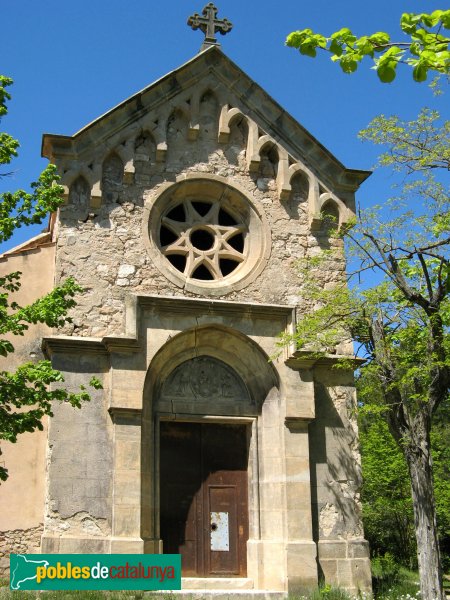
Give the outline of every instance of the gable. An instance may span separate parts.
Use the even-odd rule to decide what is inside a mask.
[[[288,199],[293,189],[293,183],[300,175],[308,182],[307,200],[310,229],[320,228],[321,223],[320,214],[323,209],[331,207],[338,216],[340,224],[348,221],[354,214],[354,192],[370,173],[363,171],[347,169],[308,132],[288,114],[262,89],[216,47],[212,46],[187,63],[136,94],[83,128],[73,136],[43,135],[42,154],[58,166],[68,196],[71,185],[78,180],[94,209],[105,201],[105,196],[120,180],[130,184],[134,182],[137,161],[148,160],[163,164],[173,161],[177,144],[183,143],[193,165],[206,161],[204,156],[199,156],[197,151],[202,141],[203,154],[217,144],[224,149],[232,147],[236,134],[233,130],[239,129],[244,140],[245,167],[250,175],[264,170],[264,162],[268,156],[273,167],[279,201]]]

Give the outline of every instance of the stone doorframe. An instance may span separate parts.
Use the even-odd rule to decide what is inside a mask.
[[[160,511],[159,501],[160,495],[160,478],[159,474],[160,456],[159,426],[161,422],[167,421],[221,424],[239,424],[248,426],[250,440],[247,473],[248,477],[248,500],[249,522],[249,536],[247,544],[258,541],[260,536],[259,491],[258,448],[257,417],[198,416],[194,415],[180,417],[175,414],[173,420],[165,416],[155,415],[155,431],[159,433],[155,437],[154,470],[155,474],[154,496],[155,500],[155,528],[156,534],[159,539]],[[258,581],[257,565],[250,563],[252,558],[247,548],[247,578]]]

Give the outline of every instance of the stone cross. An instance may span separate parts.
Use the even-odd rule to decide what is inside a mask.
[[[224,35],[232,29],[233,25],[228,19],[224,19],[220,20],[216,18],[218,10],[216,6],[211,2],[205,6],[202,12],[203,16],[196,13],[188,18],[187,24],[195,30],[200,29],[204,32],[205,38],[201,48],[202,51],[212,45],[220,45],[215,38],[215,33],[218,32]]]

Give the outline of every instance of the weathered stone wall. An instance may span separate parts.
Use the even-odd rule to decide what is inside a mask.
[[[320,210],[330,213],[340,224],[348,220],[354,205],[354,191],[364,175],[348,171],[296,125],[295,134],[305,142],[303,147],[290,139],[292,128],[272,100],[259,91],[228,63],[220,76],[203,64],[207,52],[191,68],[187,67],[118,107],[71,138],[43,140],[47,155],[58,165],[67,193],[67,204],[60,209],[56,261],[57,280],[73,275],[83,288],[71,323],[60,331],[78,339],[61,342],[60,366],[73,386],[77,374],[89,369],[105,375],[105,391],[95,395],[95,401],[74,417],[63,408],[53,419],[50,434],[50,480],[44,548],[48,551],[107,551],[113,548],[160,549],[154,510],[159,498],[151,498],[154,480],[153,465],[153,416],[145,400],[144,377],[155,377],[152,356],[159,356],[174,335],[174,346],[197,351],[201,330],[208,339],[206,355],[213,355],[225,336],[220,327],[218,342],[211,333],[212,322],[253,339],[254,325],[248,331],[235,309],[246,312],[268,304],[296,305],[299,317],[308,307],[296,262],[330,248],[336,252],[313,276],[326,290],[343,279],[345,266],[341,241],[330,237],[326,225],[321,227]],[[278,578],[263,561],[268,580],[258,579],[258,585],[294,590],[316,581],[316,547],[326,580],[352,589],[369,587],[367,548],[362,538],[358,489],[360,483],[356,427],[352,414],[355,399],[352,378],[348,373],[306,368],[300,382],[296,366],[282,364],[276,366],[280,379],[279,397],[263,402],[262,415],[276,408],[267,430],[261,430],[261,472],[265,479],[258,483],[261,503],[255,510],[261,518],[263,540],[256,535],[253,551],[249,542],[249,563],[262,564],[262,555],[272,543],[271,562],[276,552]],[[172,271],[160,249],[158,221],[168,216],[178,201],[207,202],[204,185],[222,189],[225,200],[240,213],[239,202],[250,207],[243,231],[253,243],[252,218],[257,221],[258,244],[245,247],[260,255],[256,267],[242,278],[219,277],[209,289]],[[140,340],[125,339],[125,313],[126,299],[132,293],[153,317],[147,324],[139,311],[126,323],[139,332]],[[164,328],[154,300],[145,295],[176,297]],[[264,349],[264,365],[275,344],[278,330],[253,341]],[[253,371],[249,353],[240,346],[233,358]],[[90,358],[68,358],[72,348],[84,345],[93,353]],[[86,481],[99,454],[98,480]],[[180,297],[204,300],[182,310]],[[280,520],[268,517],[275,498]],[[234,308],[221,306],[216,300],[229,300]],[[345,342],[337,352],[352,353]],[[219,208],[222,198],[215,191],[214,201]],[[75,454],[78,443],[83,443],[83,453]],[[141,524],[147,510],[149,526]],[[183,347],[184,331],[191,342]],[[200,219],[196,229],[208,229]],[[104,362],[96,359],[104,351]]]
[[[342,587],[358,589],[358,582],[363,586],[365,581],[370,581],[370,565],[368,561],[368,546],[363,534],[360,494],[361,478],[361,465],[356,417],[356,397],[352,372],[335,369],[316,368],[315,376],[316,419],[310,424],[310,448],[312,499],[314,537],[318,544],[319,564],[326,581]]]
[[[112,424],[108,410],[108,381],[104,374],[108,369],[108,364],[104,356],[88,357],[78,354],[65,354],[53,356],[53,366],[63,373],[66,389],[78,393],[81,384],[88,388],[91,399],[79,409],[66,404],[56,405],[49,425],[48,446],[48,484],[45,515],[45,534],[42,541],[42,552],[108,552],[109,542],[104,542],[111,533],[113,448],[112,443]],[[103,383],[103,390],[95,390],[87,384],[93,375]],[[86,539],[85,546],[79,546],[82,539]],[[77,542],[72,544],[75,537]]]
[[[41,537],[43,530],[43,525],[41,524],[35,527],[27,529],[18,529],[6,531],[0,533],[0,578],[5,578],[9,577],[10,554],[26,554],[40,553]]]
[[[191,173],[219,175],[240,186],[259,210],[265,215],[271,231],[272,241],[270,256],[265,268],[255,280],[239,291],[216,295],[220,299],[272,303],[301,304],[300,289],[301,283],[295,268],[295,261],[303,257],[316,254],[320,247],[340,247],[340,240],[329,239],[325,231],[319,231],[314,235],[309,231],[305,186],[294,189],[289,198],[281,203],[277,192],[274,177],[269,175],[262,165],[260,174],[249,174],[239,154],[240,146],[223,147],[211,142],[207,144],[200,139],[193,141],[183,139],[184,154],[178,155],[179,163],[170,163],[171,153],[166,164],[136,161],[135,182],[118,184],[114,193],[104,195],[103,204],[98,208],[89,208],[86,203],[78,204],[69,195],[69,204],[61,209],[57,257],[57,277],[73,276],[85,289],[73,314],[73,324],[65,327],[64,332],[84,336],[123,333],[124,300],[126,293],[197,296],[206,297],[187,292],[171,282],[155,267],[146,247],[143,230],[143,207],[146,201],[156,195],[162,182],[175,180],[177,176]],[[321,275],[325,286],[341,276],[344,266],[343,259],[338,259]],[[230,153],[239,157],[235,164],[229,160]]]

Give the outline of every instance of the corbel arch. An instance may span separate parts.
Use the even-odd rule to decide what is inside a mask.
[[[89,183],[87,179],[82,173],[77,176],[75,176],[68,187],[67,203],[84,209],[88,208],[91,202],[91,192]],[[82,199],[85,195],[85,198],[82,202]]]
[[[195,141],[197,139],[199,131],[199,124],[196,118],[193,119],[193,108],[186,102],[181,102],[181,103],[174,105],[168,116],[167,123],[172,115],[178,113],[182,114],[187,124],[187,139],[191,141]]]
[[[121,160],[123,164],[123,180],[132,179],[135,171],[134,166],[134,137],[128,137],[114,147],[109,154],[115,153]]]
[[[107,200],[113,200],[114,195],[116,195],[122,184],[124,175],[124,162],[120,155],[120,151],[116,148],[108,154],[105,157],[102,163],[102,175],[101,184],[102,196],[105,200],[105,194]]]
[[[226,143],[229,141],[229,137],[231,130],[231,126],[234,121],[239,117],[246,120],[249,127],[249,120],[247,116],[243,114],[241,110],[234,107],[230,109],[228,104],[225,104],[222,108],[220,113],[219,120],[219,124],[218,141],[221,143]]]
[[[344,223],[348,221],[349,215],[349,211],[344,202],[333,194],[327,192],[320,195],[319,202],[319,209],[322,214],[327,212],[327,209],[330,209],[330,213],[337,213],[339,217],[338,220],[338,228],[340,228]]]
[[[319,184],[316,178],[309,169],[302,164],[297,162],[289,167],[288,173],[289,189],[289,194],[292,190],[291,182],[295,176],[301,173],[306,176],[308,183],[308,196],[307,201],[308,207],[308,211],[311,216],[320,213],[320,207],[318,206],[319,200]]]
[[[156,147],[156,162],[162,162],[165,160],[167,152],[167,124],[169,117],[173,111],[170,107],[162,108],[162,112],[158,114],[158,118],[155,120],[154,116],[148,116],[142,120],[142,131],[148,131],[153,137]]]
[[[214,142],[217,138],[218,126],[218,120],[220,112],[220,104],[218,94],[210,87],[205,87],[195,96],[199,99],[195,106],[196,113],[194,115],[194,107],[192,107],[192,120],[199,124],[199,134],[202,139],[208,139]]]
[[[62,175],[61,180],[61,184],[69,189],[76,179],[81,176],[82,176],[92,188],[95,183],[95,178],[94,174],[92,170],[88,168],[86,164],[80,165],[82,166],[72,168]]]
[[[101,198],[99,169],[98,169],[96,164],[94,169],[90,169],[85,163],[80,166],[74,167],[70,169],[61,176],[61,184],[64,190],[63,194],[66,202],[68,204],[71,188],[73,185],[79,178],[83,178],[86,182],[90,190],[90,206],[95,207],[99,205],[99,199]]]
[[[154,132],[146,127],[141,128],[132,139],[132,148],[134,160],[147,160],[153,163],[156,159],[156,150],[157,144],[155,138]],[[140,147],[144,146],[144,151],[138,152],[138,148],[142,148]],[[145,158],[146,155],[149,158]]]

